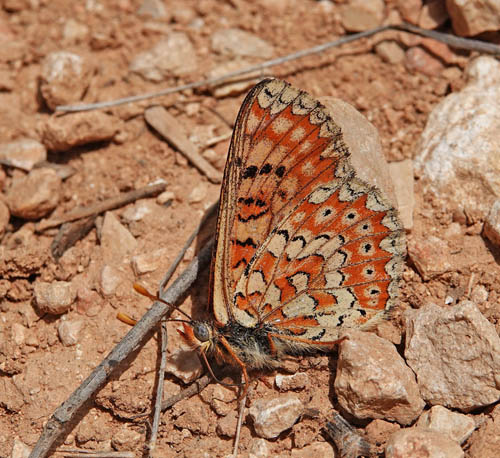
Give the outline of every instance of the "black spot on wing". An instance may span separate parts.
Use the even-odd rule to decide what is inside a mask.
[[[282,178],[284,176],[285,170],[286,170],[284,166],[280,166],[276,169],[275,174],[280,178]]]
[[[272,168],[271,164],[267,163],[260,169],[259,173],[260,175],[269,174],[271,172]]]
[[[243,247],[248,246],[250,246],[254,248],[257,248],[257,246],[253,240],[252,238],[248,237],[245,241],[235,240],[236,245],[243,246]]]
[[[253,178],[256,176],[258,169],[256,166],[252,165],[253,166],[248,166],[243,172],[243,176],[242,174],[243,179],[252,178]]]

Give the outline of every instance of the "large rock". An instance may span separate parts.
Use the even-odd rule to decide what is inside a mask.
[[[425,405],[420,395],[415,376],[398,353],[393,344],[371,333],[358,331],[350,331],[347,335],[347,339],[340,344],[335,389],[340,405],[351,414],[361,419],[374,418],[391,420],[403,424],[410,424],[419,416]]]
[[[483,0],[479,1],[461,0],[446,0],[446,6],[452,22],[453,29],[457,35],[466,36],[473,36],[488,31],[495,31],[500,30],[500,2],[497,0]]]
[[[386,458],[460,458],[464,456],[464,452],[458,444],[450,439],[445,435],[438,432],[412,428],[407,428],[394,433],[386,445],[385,454]]]
[[[426,189],[449,202],[450,209],[485,217],[496,198],[500,197],[500,138],[500,103],[500,63],[492,57],[479,57],[470,64],[466,71],[468,83],[462,91],[449,95],[433,109],[421,137],[414,166],[426,183]]]
[[[416,310],[406,311],[406,341],[405,356],[407,362],[416,374],[421,393],[424,399],[432,405],[440,405],[459,409],[466,412],[497,402],[500,398],[500,339],[494,327],[481,313],[474,303],[466,301],[454,307],[446,308],[431,304]]]
[[[197,68],[197,57],[193,46],[190,40],[186,34],[179,32],[172,32],[168,37],[161,40],[152,48],[137,55],[130,64],[129,70],[140,75],[145,79],[155,82],[160,82],[170,77],[175,76],[179,77],[192,74]]]

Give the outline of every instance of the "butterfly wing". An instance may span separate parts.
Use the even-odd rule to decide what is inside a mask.
[[[395,211],[382,197],[379,192],[354,176],[340,129],[320,104],[305,93],[280,80],[265,80],[257,85],[246,98],[238,116],[226,167],[218,224],[218,237],[214,259],[212,298],[216,320],[223,324],[231,319],[248,328],[266,325],[278,334],[291,335],[306,341],[321,343],[336,340],[340,328],[365,325],[394,304],[403,263],[404,237]]]

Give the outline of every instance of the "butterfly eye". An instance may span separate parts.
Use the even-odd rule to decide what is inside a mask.
[[[210,339],[210,335],[209,330],[206,324],[207,323],[195,322],[193,325],[193,331],[196,338],[201,342],[206,342]]]

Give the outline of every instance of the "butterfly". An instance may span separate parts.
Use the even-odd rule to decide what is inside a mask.
[[[405,237],[397,212],[376,188],[357,178],[349,160],[349,153],[340,129],[323,106],[305,92],[277,79],[266,79],[257,84],[246,97],[237,117],[224,174],[217,225],[216,240],[212,262],[209,298],[213,313],[213,321],[193,321],[185,323],[181,335],[190,345],[199,349],[206,362],[206,355],[215,355],[217,360],[240,368],[247,387],[249,382],[248,369],[278,366],[283,356],[331,349],[341,338],[341,333],[347,328],[370,329],[386,318],[396,302],[405,257]]]

